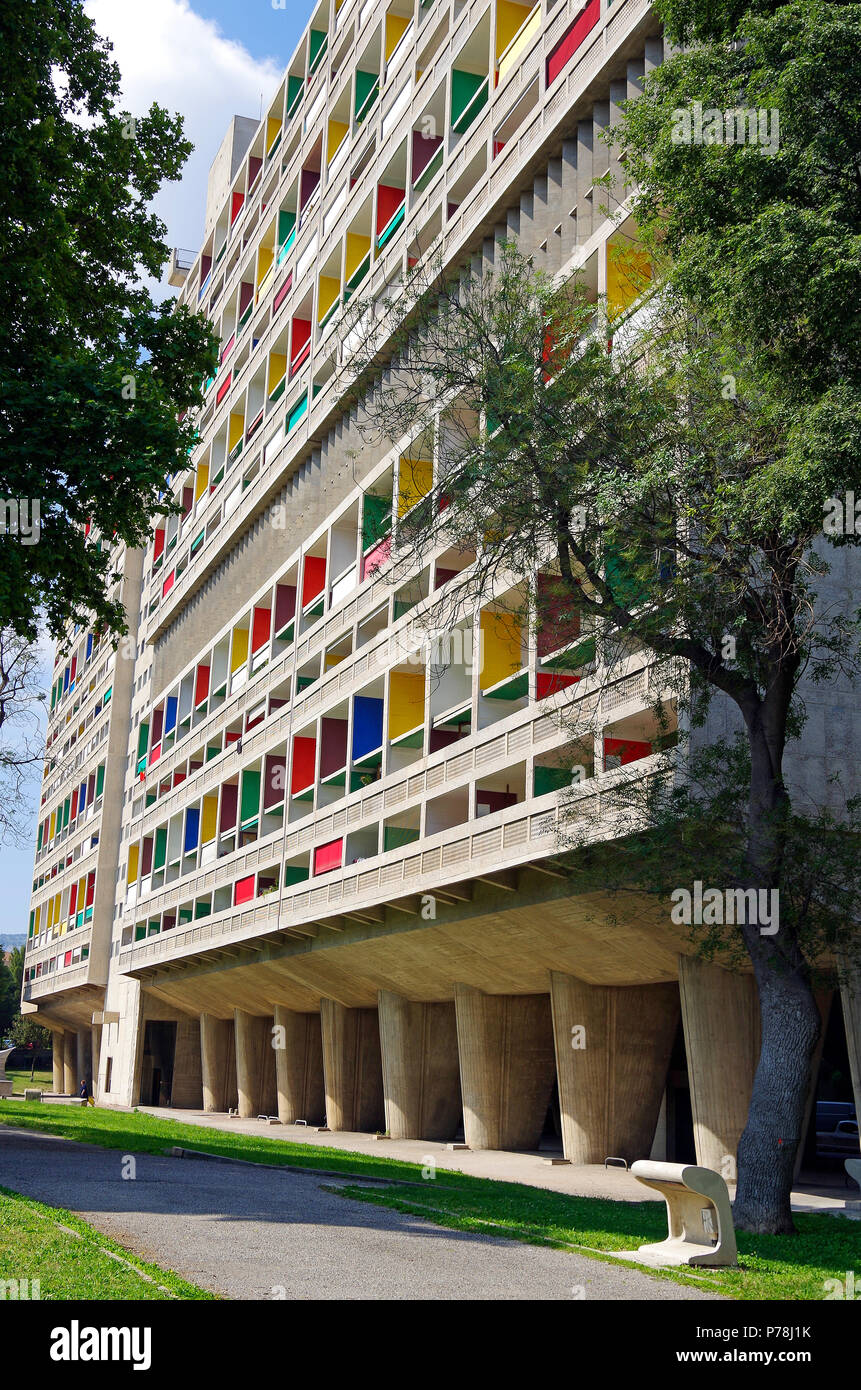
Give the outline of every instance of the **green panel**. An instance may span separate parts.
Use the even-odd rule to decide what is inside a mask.
[[[107,706],[110,701],[112,697],[112,686],[105,691],[103,702],[103,706]]]
[[[137,758],[139,759],[145,755],[148,747],[149,727],[149,723],[142,723],[139,728],[139,733],[137,749]]]
[[[451,101],[451,125],[458,131],[465,130],[483,108],[487,101],[487,76],[452,69]],[[485,87],[484,97],[472,103],[483,83]],[[464,122],[460,124],[462,116],[469,109]]]
[[[242,775],[240,819],[241,824],[258,816],[260,804],[261,776],[260,771],[245,771]]]
[[[646,601],[648,597],[648,589],[634,572],[634,563],[632,559],[621,555],[611,547],[606,546],[604,558],[606,580],[616,601],[621,605],[627,607],[635,606]]]
[[[377,243],[378,250],[381,250],[401,224],[405,215],[405,204],[404,202],[394,215],[378,238]]]
[[[293,427],[297,424],[307,410],[308,406],[308,398],[306,392],[301,398],[293,407],[288,415],[286,425],[285,433],[289,433]]]
[[[320,31],[311,29],[309,35],[309,71],[313,69],[317,60],[326,47],[328,35],[325,31]]]
[[[285,210],[279,211],[278,226],[278,246],[281,247],[288,238],[295,227],[296,219],[296,215],[295,211]]]
[[[419,840],[420,830],[406,827],[388,826],[384,828],[384,852],[404,846]]]
[[[297,103],[304,84],[304,79],[299,76],[288,76],[287,85],[287,110],[289,115],[293,109],[295,103]]]
[[[167,837],[167,827],[162,827],[156,830],[153,863],[153,870],[157,870],[163,867],[166,859]]]
[[[391,531],[391,521],[392,505],[389,498],[367,493],[364,498],[363,517],[363,550],[366,550],[388,535]]]
[[[368,111],[372,104],[369,100],[373,91],[379,87],[379,79],[378,74],[365,72],[356,69],[356,90],[354,108],[354,115],[358,115],[368,101]]]
[[[284,873],[284,882],[286,886],[307,880],[309,876],[309,871],[307,867],[297,866],[286,866]]]
[[[587,637],[557,658],[550,662],[544,663],[545,670],[563,672],[575,671],[593,662],[596,656],[596,643],[594,637]]]
[[[540,796],[571,786],[571,770],[561,767],[550,767],[536,766],[534,770],[534,796]]]
[[[105,764],[101,764],[97,769],[96,776],[96,791],[95,793],[97,797],[102,794],[104,786],[105,770]]]
[[[211,914],[211,904],[205,901],[198,901],[195,905],[195,909],[194,914],[196,920]]]

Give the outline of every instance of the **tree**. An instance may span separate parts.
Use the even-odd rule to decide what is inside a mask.
[[[660,846],[648,865],[641,851],[629,863],[644,888],[668,892],[667,841],[682,847],[693,829],[711,826],[724,886],[787,894],[776,936],[747,919],[739,928],[759,986],[763,1044],[748,1124],[739,1152],[736,1221],[748,1230],[792,1230],[789,1196],[819,1024],[810,973],[824,945],[840,950],[855,941],[838,904],[798,908],[787,877],[786,848],[800,839],[800,817],[793,819],[782,771],[785,744],[804,724],[799,677],[826,680],[857,671],[857,636],[843,613],[823,610],[815,591],[827,568],[815,545],[822,540],[823,498],[849,487],[855,459],[842,431],[822,428],[812,455],[804,402],[794,409],[753,356],[739,349],[710,305],[690,304],[670,280],[655,283],[651,303],[635,320],[610,322],[582,285],[550,282],[510,244],[500,244],[493,264],[447,276],[439,266],[416,271],[403,289],[374,307],[355,305],[347,332],[373,325],[347,370],[365,401],[368,425],[410,455],[415,440],[421,457],[440,411],[444,474],[436,486],[398,525],[394,545],[407,566],[442,544],[472,561],[456,591],[461,605],[484,603],[541,569],[551,581],[531,592],[526,603],[535,626],[580,632],[567,661],[571,675],[587,676],[597,657],[607,679],[618,678],[627,657],[644,648],[655,658],[655,688],[672,694],[694,725],[704,722],[710,700],[719,693],[738,708],[747,738],[740,761],[727,746],[668,766],[670,794],[639,796],[636,818],[618,831]],[[581,739],[597,706],[594,698],[577,705],[572,739]],[[845,847],[843,833],[820,807],[813,823]],[[370,391],[384,346],[391,364],[378,388]],[[704,794],[695,781],[710,755],[714,777]],[[633,250],[629,273],[645,284],[641,251]],[[721,390],[728,353],[735,367],[734,391]],[[739,775],[747,796],[739,817]]]
[[[42,716],[45,698],[41,685],[38,649],[10,628],[0,628],[0,844],[7,838],[21,844],[27,837],[27,826],[22,821],[21,810],[26,789],[35,778],[44,758],[44,741],[42,733]]]
[[[0,1043],[9,1033],[10,1027],[17,1013],[19,1006],[19,994],[13,973],[0,952]]]
[[[93,614],[114,632],[124,631],[123,607],[109,592],[114,578],[109,549],[115,539],[132,546],[145,544],[169,475],[184,467],[195,433],[182,416],[200,400],[202,381],[214,369],[217,348],[205,320],[168,302],[156,304],[142,276],[158,277],[167,256],[163,225],[147,208],[163,181],[177,179],[192,147],[183,136],[182,120],[155,105],[138,117],[119,109],[120,73],[79,0],[9,0],[0,10],[0,164],[4,171],[4,216],[0,233],[0,421],[3,433],[0,490],[6,509],[6,534],[0,537],[0,622],[33,641],[40,611],[55,638],[67,624]]]

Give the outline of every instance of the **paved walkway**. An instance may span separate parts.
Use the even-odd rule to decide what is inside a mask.
[[[623,1266],[491,1237],[450,1231],[404,1214],[352,1201],[322,1189],[331,1178],[137,1154],[135,1180],[123,1178],[124,1154],[48,1135],[0,1127],[0,1183],[42,1201],[70,1209],[127,1248],[205,1288],[233,1299],[565,1300],[580,1297],[605,1300],[714,1299],[705,1277],[702,1290],[660,1280]]]
[[[425,1164],[429,1155],[439,1167],[480,1177],[527,1184],[571,1195],[608,1198],[621,1201],[664,1200],[658,1193],[648,1190],[625,1170],[594,1165],[548,1165],[549,1152],[521,1153],[512,1152],[448,1150],[445,1144],[426,1141],[377,1140],[372,1134],[357,1132],[322,1133],[309,1126],[273,1124],[192,1110],[137,1107],[149,1114],[220,1131],[259,1135],[274,1140],[282,1140]],[[792,1195],[793,1211],[840,1211],[847,1199],[858,1199],[858,1189],[847,1185],[841,1172],[835,1172],[833,1186],[800,1186]]]

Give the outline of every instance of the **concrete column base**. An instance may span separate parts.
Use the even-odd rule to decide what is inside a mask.
[[[100,1087],[101,1026],[92,1024],[91,1029],[92,1082],[92,1092],[94,1099],[98,1099]]]
[[[462,1120],[455,1004],[446,1002],[436,1003],[412,1002],[390,991],[379,991],[379,1022],[382,1059],[386,1131],[393,1139],[451,1140],[459,1130]]]
[[[52,1049],[53,1091],[57,1094],[63,1094],[65,1081],[64,1068],[65,1034],[58,1030],[52,1032]]]
[[[177,1026],[171,1098],[171,1107],[185,1109],[200,1109],[203,1103],[202,1080],[201,1042],[199,1019],[182,1015],[177,1022]]]
[[[211,1113],[224,1113],[238,1103],[233,1019],[222,1019],[210,1014],[200,1014],[200,1035],[202,1098],[203,1111]]]
[[[91,1032],[89,1028],[81,1028],[77,1030],[76,1045],[76,1083],[72,1094],[79,1095],[82,1080],[86,1082],[89,1091],[91,1087],[92,1069]]]
[[[64,1077],[62,1090],[64,1094],[74,1096],[78,1094],[79,1088],[79,1078],[76,1082],[77,1063],[77,1032],[68,1031],[63,1034],[63,1067]]]
[[[845,1027],[847,1047],[856,1113],[861,1114],[861,968],[854,966],[847,960],[842,960],[840,972],[840,991]]]
[[[503,996],[486,994],[468,985],[455,984],[455,998],[465,1140],[471,1149],[529,1150],[537,1148],[551,1098],[555,1071],[550,995]]]
[[[564,1156],[576,1164],[602,1163],[607,1156],[622,1157],[629,1163],[650,1155],[666,1083],[667,1071],[679,1017],[679,991],[675,982],[631,987],[592,986],[572,976],[551,971],[551,991]]]
[[[284,1029],[283,1046],[276,1046],[275,1055],[278,1115],[284,1125],[303,1120],[310,1124],[321,1125],[326,1113],[323,1065],[323,1053],[320,1015],[297,1012],[276,1004],[274,1017],[275,1029]]]
[[[275,1054],[272,1045],[272,1020],[236,1009],[234,1013],[236,1066],[239,1115],[245,1118],[254,1117],[262,1113],[275,1113],[277,1102],[275,1083]]]
[[[326,1123],[331,1130],[376,1132],[384,1130],[385,1120],[378,1014],[376,1009],[350,1009],[331,999],[321,999],[321,1019],[326,1111]]]
[[[745,1126],[760,1047],[759,1002],[754,975],[733,973],[690,956],[679,957],[679,981],[690,1087],[697,1164],[713,1169],[729,1181],[735,1181],[738,1142]]]

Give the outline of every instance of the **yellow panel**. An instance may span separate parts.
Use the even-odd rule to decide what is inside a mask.
[[[336,654],[330,653],[325,656],[325,667],[328,669],[341,663],[345,658],[345,654]]]
[[[534,12],[529,20],[524,26],[516,40],[500,59],[498,66],[498,81],[502,82],[509,73],[518,67],[523,54],[532,43],[540,28],[541,22],[541,12],[539,6]],[[500,55],[500,49],[497,45],[497,54]]]
[[[499,57],[512,41],[532,9],[532,5],[516,3],[512,0],[498,0],[496,26],[496,56]],[[540,7],[538,13],[540,21]]]
[[[269,360],[267,394],[270,394],[275,387],[283,378],[286,372],[287,359],[285,354],[271,353]]]
[[[242,437],[244,430],[244,415],[241,413],[232,413],[230,416],[228,438],[228,453],[231,453]]]
[[[135,844],[130,847],[129,851],[127,877],[127,883],[131,884],[137,881],[138,876],[139,856],[139,845]]]
[[[213,839],[216,833],[218,800],[217,796],[207,796],[203,798],[201,825],[201,843],[204,844]]]
[[[267,121],[266,144],[267,151],[270,149],[273,142],[281,129],[281,122],[279,118],[270,116]]]
[[[269,271],[272,265],[274,257],[274,250],[270,248],[261,246],[258,252],[258,262],[257,287],[259,287]]]
[[[239,628],[234,630],[231,652],[231,674],[244,665],[247,661],[249,642],[249,633],[247,629]]]
[[[40,920],[42,907],[40,905],[35,908],[34,927],[34,935],[38,934],[40,930]]]
[[[56,816],[56,811],[51,813],[49,831],[49,840],[53,839],[55,834]]]
[[[331,162],[334,155],[340,146],[348,131],[349,127],[347,123],[333,119],[330,119],[328,123],[327,146],[327,163]]]
[[[650,281],[652,274],[651,262],[648,253],[634,240],[621,238],[607,243],[607,295],[608,315],[611,321],[636,301]]]
[[[358,268],[370,249],[371,238],[355,233],[348,233],[346,239],[345,272],[345,279],[349,280]]]
[[[393,739],[423,724],[425,708],[425,673],[416,673],[392,672],[390,678],[389,721],[389,738]]]
[[[209,468],[208,464],[202,464],[198,466],[195,490],[195,502],[206,492],[209,481]]]
[[[394,14],[388,14],[385,20],[385,57],[387,62],[410,22],[409,18]]]
[[[516,614],[486,610],[481,613],[482,662],[480,683],[481,689],[486,689],[517,673],[522,667],[521,633],[520,620]]]
[[[340,281],[334,277],[320,275],[319,280],[318,307],[318,322],[323,319],[338,297],[340,292]]]
[[[413,460],[402,458],[400,462],[398,492],[398,516],[402,517],[431,490],[433,479],[433,463],[428,460]]]

